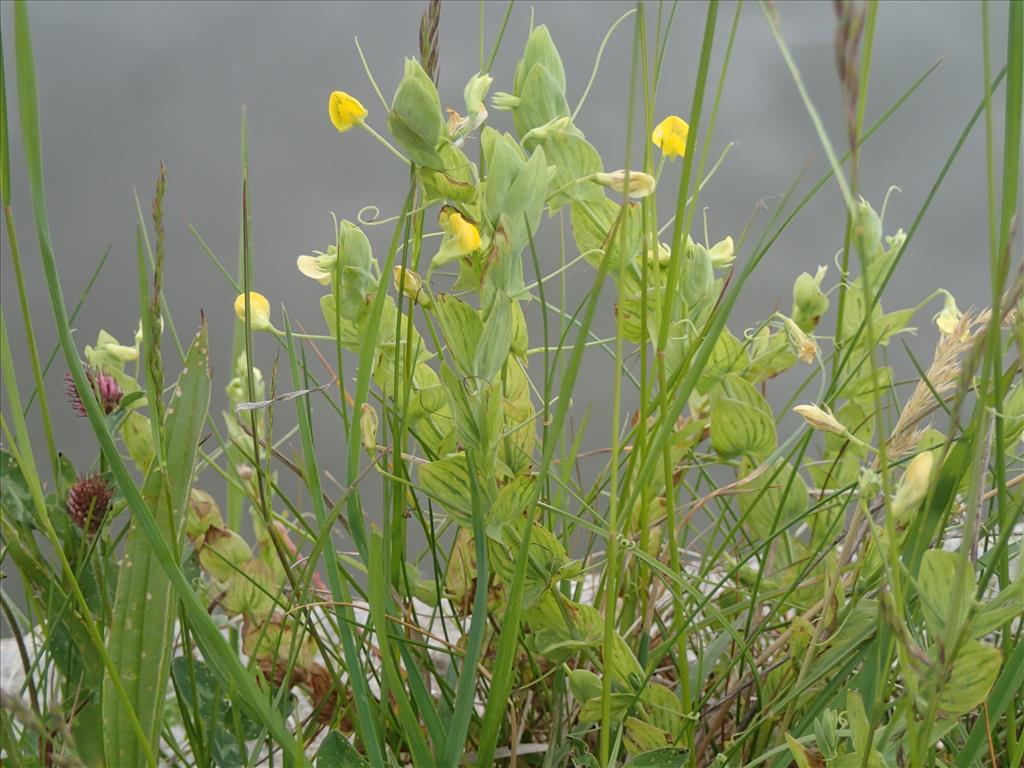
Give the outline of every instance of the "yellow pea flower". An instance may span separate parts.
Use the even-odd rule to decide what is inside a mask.
[[[457,211],[451,211],[441,217],[441,226],[454,242],[459,255],[466,255],[480,248],[481,238],[479,231],[475,225],[466,219]]]
[[[652,133],[652,142],[661,149],[665,157],[672,158],[685,155],[689,126],[683,119],[676,115],[669,115],[657,125]]]
[[[333,91],[329,99],[329,113],[331,121],[338,131],[343,133],[349,130],[354,126],[362,123],[368,112],[359,100],[345,92],[339,91]]]
[[[336,246],[328,246],[328,252],[313,251],[317,255],[300,255],[296,261],[298,270],[304,275],[319,282],[324,285],[329,285],[335,273],[338,256]]]
[[[465,256],[479,249],[482,243],[480,232],[474,224],[463,217],[461,213],[449,206],[445,206],[441,211],[439,217],[439,225],[445,234],[441,247],[432,260],[432,267],[441,266],[461,257]]]
[[[270,307],[268,299],[263,295],[257,292],[249,292],[249,301],[252,313],[251,326],[253,330],[274,330],[273,326],[270,321]],[[246,311],[246,295],[243,293],[238,295],[234,303],[234,308],[236,315],[241,321],[245,323]]]

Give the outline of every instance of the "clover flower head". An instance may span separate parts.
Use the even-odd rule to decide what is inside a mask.
[[[100,475],[90,475],[78,479],[70,488],[66,501],[67,511],[74,524],[92,537],[98,532],[110,508],[113,497],[113,489]]]
[[[101,408],[105,414],[110,414],[117,408],[124,394],[116,379],[97,368],[86,367],[85,371],[87,379]],[[79,391],[70,372],[65,372],[65,393],[75,413],[81,417],[86,417],[87,413]]]

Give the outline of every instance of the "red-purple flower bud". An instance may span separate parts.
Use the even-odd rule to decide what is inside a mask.
[[[86,368],[85,373],[92,389],[104,413],[109,414],[117,408],[123,396],[123,392],[114,378],[98,369]],[[65,375],[65,393],[73,409],[81,417],[86,417],[87,413],[81,397],[69,370]]]
[[[67,496],[67,507],[68,513],[74,523],[85,532],[90,535],[94,535],[100,528],[110,508],[113,495],[113,489],[100,475],[92,475],[79,478],[72,486]]]

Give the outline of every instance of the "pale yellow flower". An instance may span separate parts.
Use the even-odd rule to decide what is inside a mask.
[[[685,155],[686,145],[689,129],[688,124],[680,117],[676,115],[670,115],[660,122],[652,133],[652,142],[659,147],[664,155],[669,158]]]
[[[952,294],[948,292],[944,292],[945,298],[945,303],[943,309],[935,316],[934,320],[942,335],[951,335],[957,328],[963,315],[957,306],[954,298]]]
[[[735,259],[735,249],[732,237],[728,236],[717,243],[708,251],[713,267],[720,269],[730,267]]]
[[[916,455],[907,466],[900,484],[892,500],[892,507],[894,515],[901,516],[916,508],[926,496],[929,488],[931,475],[934,463],[934,457],[932,451],[925,451]]]
[[[629,188],[628,196],[635,199],[643,198],[653,193],[657,182],[654,177],[648,174],[636,171],[630,171],[628,184]],[[603,186],[609,187],[622,195],[626,187],[626,170],[620,170],[610,173],[596,173],[594,179]]]
[[[333,91],[329,99],[329,113],[331,121],[339,132],[346,132],[356,125],[361,124],[368,113],[366,109],[358,99],[342,91]]]
[[[328,285],[334,276],[338,256],[336,246],[329,246],[327,253],[315,251],[315,255],[300,255],[297,259],[297,268],[304,275],[319,282],[324,285]]]
[[[272,330],[273,326],[270,321],[270,307],[268,299],[263,295],[257,292],[249,292],[249,302],[252,314],[251,323],[252,330]],[[238,295],[234,303],[235,314],[241,321],[245,323],[246,311],[246,295],[243,293]]]

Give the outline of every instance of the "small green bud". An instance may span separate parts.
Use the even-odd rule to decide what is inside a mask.
[[[869,265],[881,251],[882,231],[882,222],[879,216],[865,199],[861,196],[857,205],[856,235],[855,242],[862,256]]]
[[[520,103],[520,98],[510,93],[498,91],[493,95],[491,100],[493,108],[499,111],[511,111],[519,107]]]
[[[828,268],[822,265],[813,276],[806,272],[799,275],[794,284],[793,291],[793,309],[791,314],[792,318],[802,330],[809,332],[814,329],[829,305],[829,300],[822,291],[820,287]]]
[[[484,100],[493,81],[493,79],[490,75],[477,73],[468,81],[464,89],[464,100],[468,115],[472,116],[482,111],[486,111],[484,107]]]

